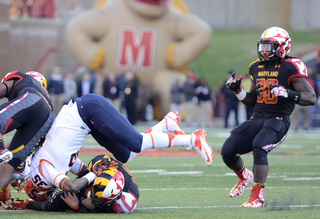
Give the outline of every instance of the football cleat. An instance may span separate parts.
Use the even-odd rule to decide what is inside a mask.
[[[252,191],[249,201],[243,203],[241,207],[264,207],[265,204],[264,201],[263,195],[264,187],[262,187],[259,185],[254,184],[251,191]]]
[[[238,197],[239,196],[243,193],[245,188],[253,181],[253,173],[250,171],[245,167],[242,172],[243,173],[236,173],[238,177],[238,181],[236,185],[231,189],[229,196],[232,198]]]
[[[165,127],[163,127],[163,131],[169,131],[175,134],[176,135],[185,135],[185,133],[181,128],[179,124],[179,115],[177,111],[171,111],[164,117],[160,123],[163,124],[161,123],[165,124]],[[151,128],[150,128],[142,133],[144,133],[145,134],[150,133],[154,130]]]
[[[212,165],[213,161],[213,152],[211,148],[208,144],[206,140],[206,135],[204,130],[202,129],[198,130],[197,130],[191,134],[191,140],[188,147],[187,146],[187,150],[191,150],[193,148],[196,150],[201,157],[205,161],[208,166]]]
[[[181,128],[179,124],[179,115],[177,111],[170,111],[164,118],[164,119],[166,122],[166,128],[167,130],[172,132],[176,135],[185,135],[185,133]]]
[[[0,165],[11,160],[13,157],[12,152],[7,149],[3,149],[1,150],[0,151]]]
[[[29,210],[26,207],[26,206],[29,202],[34,201],[29,199],[15,198],[10,198],[9,200],[3,203],[2,202],[2,207],[6,210]]]

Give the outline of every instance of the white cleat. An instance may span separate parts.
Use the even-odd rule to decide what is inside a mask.
[[[181,128],[179,124],[179,115],[177,111],[172,111],[170,112],[162,119],[166,121],[166,128],[167,130],[172,132],[177,135],[185,135],[185,133]]]
[[[0,165],[6,162],[9,162],[13,157],[12,152],[7,149],[4,149],[0,150]]]
[[[181,128],[179,124],[179,116],[178,112],[174,111],[171,111],[165,116],[159,124],[161,124],[162,130],[160,131],[164,132],[168,132],[168,131],[173,133],[176,135],[185,135],[185,133]],[[154,130],[153,128],[149,128],[149,129],[143,132],[145,134],[153,132]]]
[[[208,166],[211,166],[213,162],[213,153],[211,148],[208,144],[206,140],[206,135],[204,130],[202,129],[198,130],[197,130],[191,134],[191,141],[188,147],[187,146],[187,150],[189,150],[193,148],[198,152],[202,159],[204,159],[204,160]]]

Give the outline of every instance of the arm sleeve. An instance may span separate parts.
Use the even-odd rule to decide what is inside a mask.
[[[83,163],[78,157],[72,166],[70,170],[73,174],[78,175],[81,171],[84,164]]]
[[[43,160],[40,164],[41,173],[42,175],[47,181],[49,183],[52,185],[57,186],[55,187],[59,188],[59,185],[60,181],[66,177],[68,178],[66,175],[59,172],[48,162],[44,161]]]

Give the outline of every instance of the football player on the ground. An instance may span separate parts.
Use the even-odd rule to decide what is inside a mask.
[[[243,193],[248,184],[254,181],[250,198],[247,202],[243,203],[241,207],[263,207],[265,203],[263,195],[269,167],[268,163],[267,154],[282,142],[286,136],[290,126],[290,116],[294,108],[295,104],[306,106],[315,104],[316,100],[316,96],[314,90],[306,79],[308,75],[306,66],[301,60],[288,56],[291,45],[291,39],[288,33],[284,29],[277,27],[271,27],[263,32],[257,46],[258,54],[259,59],[250,64],[248,72],[252,82],[250,91],[247,93],[240,87],[241,79],[234,76],[229,79],[226,84],[245,105],[254,108],[254,112],[253,117],[249,120],[244,122],[232,130],[230,135],[223,144],[221,153],[224,163],[238,175],[238,183],[231,189],[230,196],[232,198],[237,197]],[[240,155],[253,151],[253,173],[245,167]]]
[[[40,145],[43,140],[53,121],[51,100],[46,90],[46,80],[40,73],[36,72],[23,73],[16,71],[7,74],[2,80],[0,84],[0,98],[8,97],[8,101],[0,106],[0,176],[0,201],[4,201],[8,199],[10,195],[9,188],[8,186],[15,169]],[[8,149],[5,148],[2,136],[14,130],[16,130]]]
[[[93,183],[87,187],[75,193],[69,193],[59,190],[56,191],[54,195],[44,202],[22,199],[15,199],[10,205],[6,205],[4,209],[11,210],[27,210],[29,209],[47,211],[66,211],[83,212],[106,213],[130,213],[134,211],[137,206],[139,196],[139,192],[136,180],[134,178],[127,168],[120,162],[106,155],[99,155],[91,160],[86,171],[79,174],[84,176],[88,171],[97,173],[97,177]]]

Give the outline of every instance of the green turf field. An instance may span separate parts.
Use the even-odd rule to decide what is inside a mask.
[[[138,156],[126,165],[137,180],[140,190],[140,197],[137,209],[129,215],[118,215],[60,213],[29,211],[4,211],[0,206],[0,219],[30,218],[34,219],[63,218],[73,219],[78,218],[137,218],[141,219],[158,218],[284,218],[319,218],[320,212],[320,131],[296,132],[291,131],[288,135],[287,139],[269,154],[270,169],[264,196],[267,207],[256,209],[249,209],[240,207],[243,202],[247,201],[250,195],[250,188],[246,189],[243,195],[235,199],[228,198],[229,192],[236,182],[236,178],[223,163],[220,155],[214,156],[214,164],[209,168],[199,156],[163,157],[152,157]],[[215,152],[219,151],[230,130],[216,129],[206,129],[208,142]],[[251,170],[253,161],[251,155],[243,156],[247,167]],[[93,156],[80,156],[84,162],[88,162]],[[25,194],[13,192],[14,197],[26,197]],[[95,141],[88,137],[85,144],[92,145]],[[136,127],[140,132],[147,127]],[[166,151],[177,150],[177,148],[171,148]],[[186,129],[187,134],[194,130]]]

